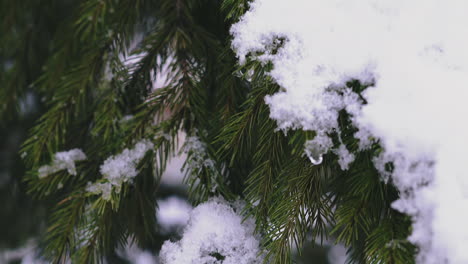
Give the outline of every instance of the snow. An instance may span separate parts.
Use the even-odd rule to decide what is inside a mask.
[[[179,198],[175,196],[171,196],[163,200],[158,200],[157,218],[158,222],[161,227],[163,232],[168,233],[172,231],[176,230],[181,227],[185,227],[189,219],[190,212],[192,211],[192,207],[186,200]]]
[[[254,236],[255,223],[252,218],[248,218],[243,223],[243,217],[236,212],[227,202],[220,198],[213,198],[208,201],[199,205],[191,212],[189,222],[180,241],[176,242],[165,241],[160,252],[160,259],[162,263],[167,264],[197,263],[230,264],[248,264],[263,263],[263,258],[260,254],[259,239]]]
[[[341,144],[338,149],[337,149],[334,151],[338,156],[339,157],[338,162],[339,165],[342,170],[348,170],[350,163],[352,163],[353,162],[355,158],[354,154],[349,152],[349,151],[344,144]]]
[[[154,144],[148,140],[142,140],[137,142],[132,149],[125,148],[120,154],[110,157],[104,161],[100,168],[100,171],[106,181],[104,182],[98,182],[88,185],[86,189],[89,193],[96,194],[102,194],[103,199],[110,200],[112,190],[115,190],[118,194],[120,191],[121,185],[126,182],[131,182],[134,177],[138,174],[137,166],[146,153],[154,147]]]
[[[464,121],[468,112],[468,90],[465,86],[468,82],[468,15],[468,2],[460,0],[345,0],[297,0],[293,2],[277,0],[254,0],[250,9],[231,30],[234,37],[232,44],[242,64],[247,58],[272,62],[275,68],[269,73],[284,90],[264,98],[271,111],[271,118],[277,121],[279,130],[294,129],[313,130],[324,136],[338,130],[337,112],[344,109],[351,114],[353,123],[360,131],[354,136],[361,140],[360,149],[366,149],[374,139],[378,139],[385,150],[374,162],[385,178],[391,177],[403,196],[392,206],[413,217],[413,231],[409,239],[420,247],[417,263],[468,263],[468,253],[465,249],[468,239],[468,191],[468,176],[465,167],[467,160],[464,152],[468,147],[468,125]],[[367,104],[345,84],[353,78],[369,86],[362,94]],[[340,157],[342,168],[346,168],[351,157],[340,147],[336,151]],[[274,54],[273,49],[278,38],[285,39],[283,46]],[[393,171],[385,171],[385,163],[393,162]],[[316,161],[322,156],[312,157]]]
[[[55,153],[51,165],[45,165],[41,166],[38,170],[38,174],[39,178],[43,178],[49,175],[57,172],[66,169],[69,174],[73,175],[77,175],[75,164],[76,161],[82,161],[86,159],[86,156],[82,150],[78,149],[72,149],[68,151],[60,152]]]
[[[214,169],[214,161],[209,158],[207,152],[207,147],[205,143],[201,141],[199,137],[195,136],[186,137],[183,149],[183,152],[187,155],[187,159],[186,164],[188,165],[187,169],[190,171],[198,171],[203,168],[207,168]]]
[[[88,184],[86,188],[86,191],[92,194],[101,194],[103,199],[107,201],[110,201],[113,187],[111,183],[109,182],[100,183],[98,182],[94,183],[88,182]]]
[[[152,149],[154,144],[147,140],[143,140],[135,144],[134,148],[130,149],[125,149],[119,154],[115,156],[110,157],[104,161],[103,165],[101,165],[100,170],[101,174],[106,178],[112,183],[117,185],[122,183],[128,181],[133,178],[138,174],[136,167],[139,161],[143,158],[147,151]]]

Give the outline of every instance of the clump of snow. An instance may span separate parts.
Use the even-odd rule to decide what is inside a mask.
[[[338,155],[338,164],[339,164],[341,169],[344,170],[348,170],[349,166],[349,164],[353,162],[355,159],[355,158],[354,154],[350,152],[344,144],[339,144],[341,145],[337,148],[339,149],[334,150],[335,154]]]
[[[374,140],[370,132],[365,127],[361,127],[354,135],[355,138],[359,140],[359,150],[361,151],[367,149],[371,146],[374,141]]]
[[[143,158],[147,151],[151,150],[154,146],[152,142],[148,140],[143,140],[135,144],[134,148],[130,149],[125,149],[119,154],[115,156],[110,157],[104,161],[103,165],[101,165],[100,170],[101,174],[112,183],[116,185],[126,182],[130,180],[138,174],[136,167],[139,161]]]
[[[164,200],[158,201],[157,219],[159,224],[164,232],[168,233],[178,229],[185,226],[189,219],[189,215],[193,207],[185,200],[175,196],[171,196]]]
[[[271,118],[276,120],[280,129],[296,129],[313,130],[325,135],[338,129],[338,111],[345,109],[351,116],[353,123],[360,131],[354,135],[361,140],[360,149],[366,149],[375,137],[384,148],[385,153],[374,161],[387,178],[391,177],[403,195],[394,207],[413,216],[414,224],[410,240],[420,247],[418,263],[468,263],[468,251],[464,250],[468,239],[468,191],[468,177],[465,166],[467,160],[464,150],[468,149],[468,127],[464,121],[468,112],[468,87],[468,28],[468,2],[459,0],[379,0],[298,0],[293,3],[279,0],[255,0],[240,22],[232,27],[233,45],[242,63],[248,56],[261,61],[271,61],[274,67],[270,74],[284,90],[264,99],[271,109]],[[351,78],[371,86],[359,96],[345,85]],[[284,39],[282,46],[275,51],[275,42],[278,38]],[[392,170],[384,169],[389,160],[394,164]],[[345,157],[341,166],[346,167]]]
[[[167,241],[163,244],[160,254],[161,262],[167,264],[191,263],[236,264],[248,264],[263,263],[263,258],[260,253],[259,240],[254,236],[255,224],[254,219],[248,218],[243,223],[243,217],[236,212],[227,202],[219,198],[214,198],[198,206],[191,212],[189,222],[180,241],[176,242]]]
[[[68,151],[60,152],[55,153],[52,162],[52,164],[48,165],[41,166],[38,170],[38,174],[39,178],[42,178],[62,170],[66,169],[69,174],[73,175],[77,175],[75,164],[76,161],[82,161],[86,159],[86,156],[81,149],[72,149]]]
[[[416,158],[412,158],[402,153],[390,153],[386,151],[382,153],[374,159],[375,166],[383,176],[386,181],[391,176],[396,186],[400,188],[400,199],[393,203],[392,207],[413,217],[413,230],[411,235],[408,240],[420,246],[419,263],[444,263],[447,247],[446,243],[435,239],[431,239],[431,233],[436,231],[450,234],[452,236],[457,239],[463,239],[463,231],[461,236],[456,235],[452,229],[447,226],[448,222],[436,223],[435,219],[437,211],[453,210],[453,208],[440,208],[436,207],[440,202],[442,192],[438,190],[442,185],[436,183],[434,176],[435,162],[429,157],[419,156]],[[454,201],[452,203],[457,206],[464,201]],[[463,263],[456,260],[452,260],[447,263]],[[451,220],[454,225],[458,222]],[[451,192],[448,189],[443,192]],[[448,193],[443,195],[452,196]],[[392,163],[392,167],[387,166]],[[435,228],[444,228],[438,230]],[[463,213],[459,214],[463,217]]]
[[[113,189],[118,193],[120,192],[121,185],[126,182],[130,182],[138,173],[137,166],[146,153],[154,147],[154,144],[148,140],[141,140],[131,149],[125,148],[120,154],[110,157],[104,161],[100,168],[100,171],[106,181],[89,184],[86,189],[89,192],[93,194],[102,194],[103,199],[109,200]]]
[[[86,191],[92,194],[101,195],[104,200],[108,201],[111,199],[112,189],[112,184],[109,182],[104,182],[102,183],[98,182],[94,183],[88,182],[88,184],[86,188]]]

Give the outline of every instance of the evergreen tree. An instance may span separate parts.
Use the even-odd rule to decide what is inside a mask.
[[[143,248],[160,248],[162,235],[158,229],[155,213],[161,176],[168,162],[183,147],[187,152],[185,170],[191,201],[196,205],[213,197],[222,197],[230,201],[241,199],[247,202],[243,214],[254,218],[266,255],[265,261],[272,263],[292,263],[292,247],[302,248],[307,241],[322,242],[325,238],[345,244],[349,249],[349,261],[353,263],[414,263],[415,248],[406,239],[410,232],[410,218],[392,209],[390,205],[400,196],[391,181],[385,182],[371,161],[382,151],[377,141],[370,149],[359,151],[354,128],[346,111],[341,111],[339,117],[340,131],[332,135],[334,145],[344,144],[357,157],[347,170],[340,169],[338,155],[327,153],[320,164],[313,164],[304,153],[304,144],[316,136],[314,131],[295,130],[284,133],[278,131],[263,98],[281,89],[267,73],[272,70],[272,64],[249,60],[240,65],[231,47],[230,27],[248,10],[248,0],[79,0],[20,1],[0,0],[0,69],[0,122],[4,135],[20,124],[29,131],[13,161],[19,162],[16,179],[21,178],[30,197],[48,205],[46,234],[42,241],[42,255],[55,264],[70,260],[74,263],[99,263],[106,259],[110,262],[115,248],[127,244],[129,237]],[[138,153],[140,157],[130,161],[136,169],[118,178],[114,171],[104,172],[102,165],[120,158],[122,153]],[[355,92],[361,93],[366,87],[357,81],[351,81],[347,84]],[[163,82],[161,72],[168,76],[162,87],[154,88],[154,82]],[[272,48],[273,53],[281,47],[283,39],[279,38]],[[78,149],[63,155],[76,161],[71,163],[56,154]],[[180,143],[177,135],[183,131],[189,140]],[[28,106],[34,105],[36,114],[30,114]]]

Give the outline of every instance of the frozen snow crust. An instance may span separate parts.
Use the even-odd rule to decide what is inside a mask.
[[[331,150],[327,138],[328,133],[338,130],[337,113],[344,108],[352,117],[353,124],[360,130],[355,136],[360,139],[362,149],[369,145],[369,135],[378,139],[386,151],[373,161],[384,177],[391,177],[399,190],[412,190],[394,204],[395,208],[412,216],[414,221],[412,234],[409,239],[420,247],[418,263],[468,263],[468,251],[464,249],[468,243],[468,174],[465,168],[468,158],[464,152],[468,147],[468,126],[465,120],[468,113],[468,0],[298,0],[294,1],[272,0],[254,0],[250,9],[232,29],[233,47],[242,62],[253,53],[262,54],[251,58],[262,61],[271,61],[275,68],[269,73],[284,90],[264,99],[271,109],[271,118],[277,121],[279,130],[293,129],[314,130],[322,140],[315,139],[306,146],[307,151],[323,148],[324,153]],[[358,79],[362,84],[371,85],[362,95],[367,104],[355,93],[344,84],[351,79]],[[342,146],[334,151],[340,156],[342,170],[346,168],[354,157]],[[285,39],[283,46],[274,54],[271,49],[277,38]],[[391,175],[382,169],[387,161],[393,161],[395,168]],[[319,155],[312,158],[318,161]]]

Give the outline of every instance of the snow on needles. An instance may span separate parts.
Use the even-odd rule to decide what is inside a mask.
[[[214,169],[214,161],[209,158],[207,152],[207,148],[206,143],[200,140],[200,138],[196,136],[190,136],[185,139],[184,147],[183,148],[183,152],[187,154],[187,169],[190,171],[198,171],[204,168]]]
[[[62,170],[66,169],[69,174],[73,175],[77,175],[75,164],[76,161],[82,161],[86,159],[86,156],[81,149],[72,149],[71,150],[62,152],[58,152],[54,154],[52,164],[48,165],[41,166],[38,170],[38,174],[39,178],[42,178]]]
[[[167,264],[213,263],[214,264],[248,264],[263,263],[263,258],[259,256],[260,250],[260,245],[259,241],[253,234],[255,227],[255,223],[252,218],[248,218],[243,222],[242,216],[237,213],[227,202],[220,198],[213,198],[208,201],[198,206],[191,212],[189,222],[180,241],[176,242],[165,241],[160,252],[160,256],[162,263]]]
[[[120,154],[110,157],[104,161],[100,168],[100,171],[106,181],[89,184],[87,188],[87,191],[94,194],[102,194],[103,199],[110,200],[112,190],[114,189],[119,194],[121,186],[124,182],[129,182],[138,174],[137,167],[138,164],[145,155],[147,151],[151,150],[154,146],[154,144],[148,140],[141,140],[135,144],[135,146],[131,149],[124,149]]]
[[[361,145],[366,147],[369,134],[379,139],[386,152],[375,159],[376,167],[393,179],[402,194],[409,190],[393,207],[414,217],[413,232],[409,239],[420,247],[418,263],[468,263],[468,253],[465,249],[468,239],[468,190],[468,173],[465,167],[468,159],[464,152],[468,147],[468,126],[465,120],[468,113],[468,26],[468,1],[458,0],[298,0],[293,1],[271,0],[255,0],[240,22],[234,25],[231,31],[234,37],[233,45],[242,63],[250,52],[261,51],[255,59],[262,61],[271,61],[275,67],[270,74],[284,90],[264,99],[271,109],[271,118],[276,120],[280,129],[295,129],[314,130],[324,135],[338,128],[337,119],[338,111],[344,109],[352,115],[352,121],[359,131],[355,136],[362,140]],[[351,79],[356,79],[365,84],[372,85],[361,95],[368,103],[364,104],[358,96],[344,84]],[[277,38],[285,39],[284,45],[275,53],[271,51]],[[395,168],[392,174],[383,169],[388,161],[393,162]]]
[[[138,163],[144,156],[148,150],[152,149],[154,145],[148,140],[143,140],[135,144],[134,148],[130,149],[125,149],[119,154],[115,156],[110,157],[104,161],[100,168],[100,173],[112,183],[120,184],[129,180],[134,177],[138,174],[136,167]]]

